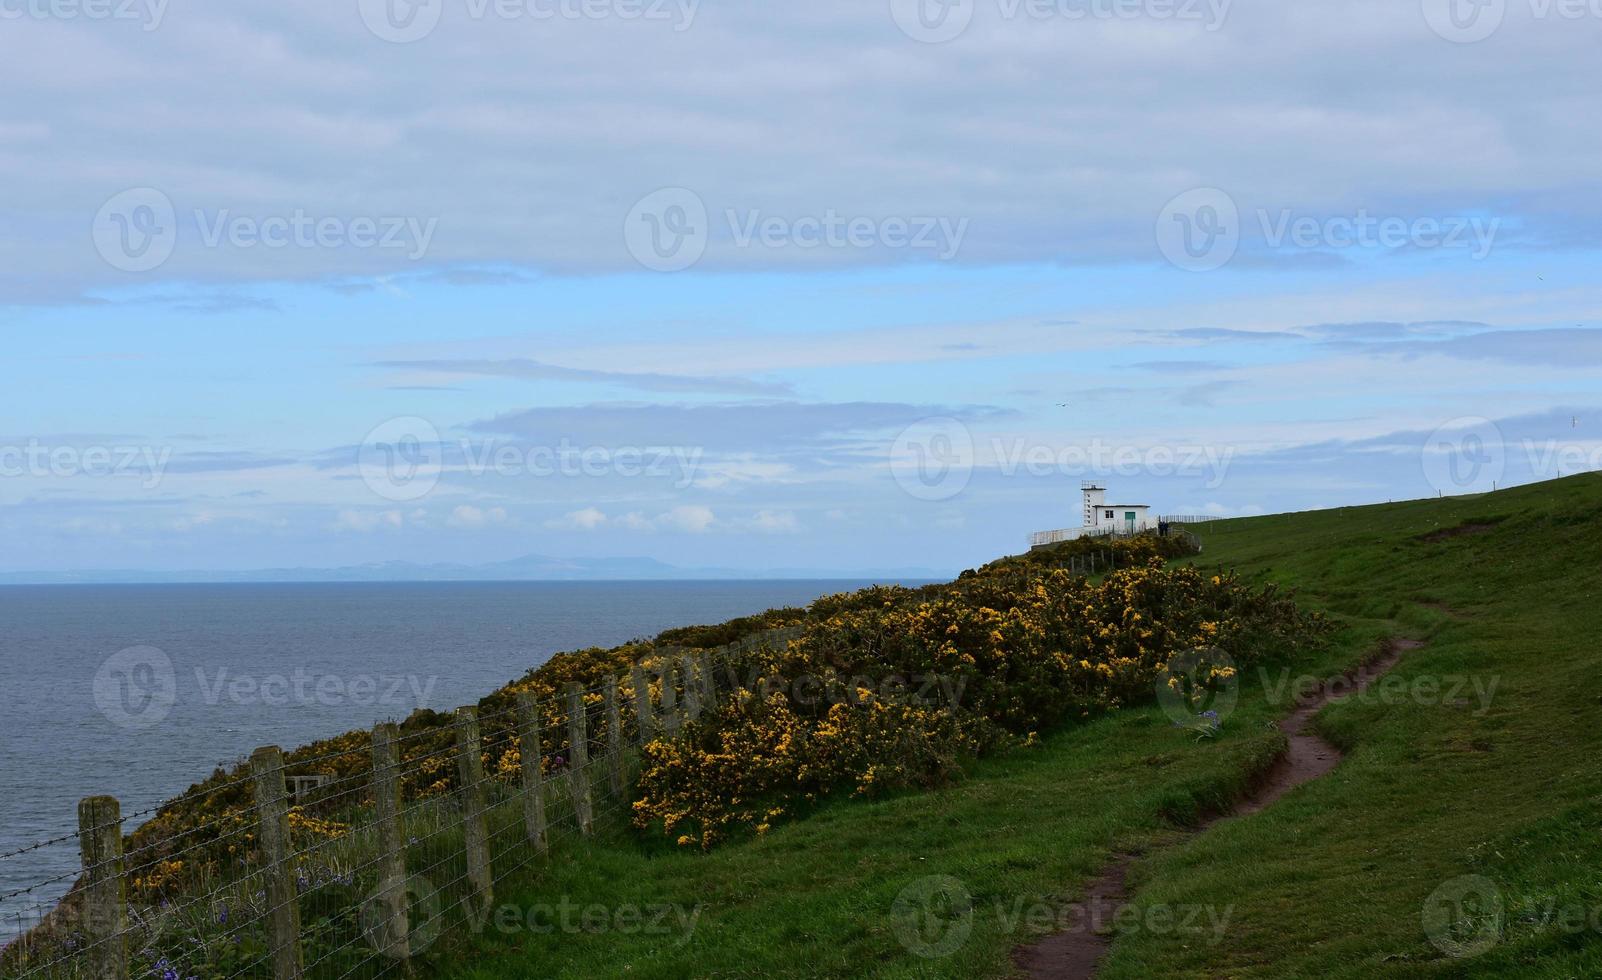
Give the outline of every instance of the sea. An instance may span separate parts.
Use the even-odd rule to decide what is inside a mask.
[[[447,711],[476,700],[563,651],[618,644],[680,625],[713,623],[871,584],[844,580],[743,581],[219,584],[0,586],[0,933],[1,942],[28,927],[72,885],[78,866],[76,806],[85,795],[115,795],[132,829],[157,804],[264,745],[295,746],[388,719],[401,720],[418,707]]]

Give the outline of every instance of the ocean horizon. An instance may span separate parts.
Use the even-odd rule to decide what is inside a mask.
[[[0,659],[7,667],[8,683],[0,686],[10,734],[0,746],[0,855],[75,832],[77,800],[90,795],[116,795],[130,831],[157,805],[264,744],[289,748],[386,720],[401,720],[418,708],[446,711],[472,703],[564,651],[615,645],[678,626],[713,623],[872,584],[866,579],[774,579],[737,581],[202,583],[0,585]],[[70,839],[29,851],[0,866],[0,936],[13,937],[70,888],[79,866],[75,840]]]

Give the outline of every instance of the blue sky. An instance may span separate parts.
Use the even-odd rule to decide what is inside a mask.
[[[1450,19],[1436,3],[1038,4],[931,2],[921,22],[906,4],[818,3],[795,9],[688,3],[666,6],[370,2],[288,3],[253,12],[152,0],[104,18],[43,4],[0,31],[0,75],[29,97],[0,106],[0,320],[10,337],[0,415],[0,570],[237,568],[640,554],[687,566],[956,569],[1021,548],[1029,531],[1077,524],[1081,479],[1168,513],[1250,514],[1487,489],[1601,466],[1597,133],[1588,118],[1602,17],[1520,0]]]

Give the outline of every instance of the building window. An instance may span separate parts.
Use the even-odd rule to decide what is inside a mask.
[[[1114,510],[1105,510],[1105,517],[1109,519],[1114,517]]]

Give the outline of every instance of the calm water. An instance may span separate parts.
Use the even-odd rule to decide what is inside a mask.
[[[77,800],[97,793],[117,796],[126,815],[146,809],[266,743],[289,747],[427,707],[446,711],[475,700],[561,651],[611,645],[680,625],[715,622],[867,584],[838,581],[723,582],[259,584],[0,587],[0,855],[75,830]],[[73,871],[78,865],[75,841],[0,859],[0,896]],[[18,896],[0,897],[0,938],[15,932],[20,914],[54,902],[70,885],[70,879]]]

